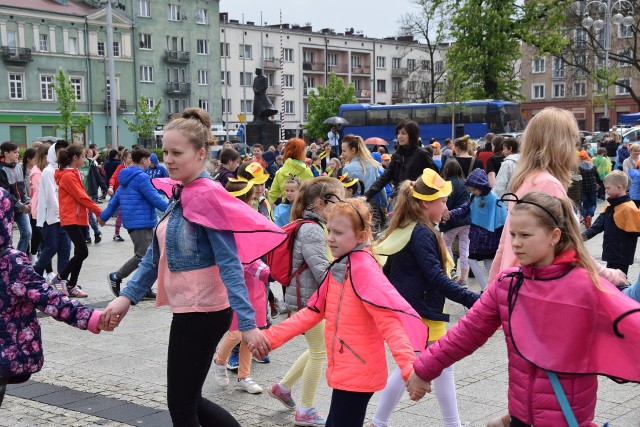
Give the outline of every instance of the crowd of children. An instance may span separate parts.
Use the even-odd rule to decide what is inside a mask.
[[[368,148],[357,134],[318,147],[295,138],[266,150],[257,143],[248,157],[225,143],[214,166],[209,154],[208,114],[190,108],[166,127],[163,150],[168,172],[146,148],[110,152],[99,169],[93,151],[62,141],[26,152],[21,167],[15,144],[3,143],[0,176],[3,227],[0,234],[0,260],[12,273],[1,278],[5,293],[24,298],[27,280],[36,292],[28,293],[30,312],[38,308],[80,328],[113,330],[125,316],[130,305],[147,298],[173,311],[168,364],[168,406],[174,424],[238,425],[229,413],[200,395],[210,366],[218,385],[229,386],[228,369],[237,369],[237,388],[256,395],[264,390],[251,376],[251,358],[268,363],[267,353],[303,333],[307,348],[278,382],[266,387],[267,393],[293,412],[295,426],[362,426],[372,394],[383,391],[370,426],[386,426],[406,387],[415,401],[434,388],[445,427],[461,427],[452,364],[479,348],[500,326],[504,330],[509,366],[509,415],[497,420],[506,426],[571,424],[570,415],[586,426],[593,420],[597,386],[595,372],[631,381],[640,381],[638,366],[625,366],[629,345],[640,344],[640,322],[632,315],[621,327],[622,341],[607,326],[639,310],[640,280],[629,288],[626,279],[640,233],[640,146],[631,146],[620,170],[614,170],[603,146],[590,156],[587,146],[575,146],[578,127],[570,114],[550,107],[532,119],[520,140],[487,134],[480,149],[468,136],[422,147],[418,126],[410,121],[398,123],[396,152]],[[134,256],[107,277],[116,299],[102,312],[93,312],[68,299],[86,297],[79,284],[82,265],[88,254],[90,213],[101,226],[116,216],[116,238],[121,241],[119,226],[125,227],[134,246]],[[16,334],[0,335],[0,404],[5,384],[22,381],[41,367],[41,359],[29,359],[23,370],[15,370],[5,354]],[[597,340],[610,344],[610,361],[597,356],[600,350],[580,343],[586,322],[598,322]],[[326,360],[326,379],[333,392],[327,417],[318,411],[315,398]],[[465,317],[447,331],[446,298],[469,309]],[[601,267],[586,250],[583,241],[604,232]],[[580,207],[573,206],[566,196],[573,175],[580,174]],[[20,235],[18,251],[11,249],[11,225],[16,221]],[[385,341],[398,367],[387,376]],[[3,323],[12,323],[12,303],[1,307]],[[590,307],[609,306],[608,316],[595,318]],[[284,299],[279,302],[271,290],[278,276]],[[548,294],[568,308],[562,314],[548,302]],[[607,204],[598,216],[596,201],[606,195]],[[274,326],[270,321],[284,313],[291,317]],[[104,211],[98,206],[106,192],[111,197]],[[585,363],[577,363],[571,355],[577,347]],[[550,332],[549,321],[568,325]],[[34,268],[29,263],[20,252],[33,253]],[[286,255],[278,259],[266,255],[275,249]],[[552,355],[540,356],[537,348],[549,348]],[[569,412],[560,408],[562,397],[569,402]],[[94,242],[99,244],[102,234],[94,229]],[[185,349],[194,340],[199,341],[194,351]],[[50,264],[57,252],[57,273]],[[150,290],[157,278],[158,296]],[[467,289],[477,283],[479,294]],[[125,288],[121,282],[133,274]]]

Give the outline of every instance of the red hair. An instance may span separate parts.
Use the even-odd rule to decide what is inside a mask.
[[[350,219],[354,232],[357,234],[364,231],[371,242],[372,238],[372,233],[371,229],[372,215],[370,205],[364,201],[358,198],[350,198],[340,202],[331,204],[327,210],[327,220],[337,216],[344,216]]]
[[[292,158],[297,160],[304,161],[306,157],[306,144],[303,139],[297,138],[291,138],[286,142],[284,149],[284,159]]]

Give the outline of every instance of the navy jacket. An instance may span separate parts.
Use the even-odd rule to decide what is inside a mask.
[[[464,289],[447,277],[440,263],[440,253],[436,236],[426,225],[416,225],[409,242],[402,250],[390,256],[383,269],[390,282],[394,285],[402,297],[424,318],[437,321],[449,321],[450,316],[443,312],[446,297],[469,308],[479,299],[479,295]]]
[[[102,221],[107,221],[120,206],[121,213],[124,227],[128,230],[154,228],[157,223],[156,208],[164,212],[166,210],[168,203],[156,190],[151,184],[149,175],[146,174],[144,170],[136,166],[132,166],[121,169],[118,176],[119,186],[113,197],[110,201],[106,209],[102,212],[101,217]]]
[[[449,211],[461,207],[470,200],[470,194],[465,185],[464,179],[457,177],[450,177],[446,180],[452,182],[452,192],[449,196],[446,203]],[[469,215],[465,216],[461,216],[457,218],[453,218],[445,223],[439,225],[439,229],[442,233],[462,226],[470,225],[470,220]]]

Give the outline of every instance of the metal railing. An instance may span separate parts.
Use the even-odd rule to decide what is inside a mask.
[[[3,62],[24,63],[32,61],[31,49],[25,48],[19,48],[13,47],[5,46],[1,48],[1,54]]]
[[[116,100],[116,112],[118,113],[122,113],[126,111],[127,107],[127,105],[126,100]],[[103,103],[103,111],[108,112],[110,111],[110,101],[106,99]]]
[[[312,71],[325,72],[324,68],[325,64],[321,62],[303,62],[303,71]]]
[[[166,94],[182,94],[186,95],[191,93],[191,83],[179,82],[166,82]]]
[[[165,61],[169,63],[177,63],[188,64],[190,61],[190,52],[178,51],[169,50],[165,50]]]

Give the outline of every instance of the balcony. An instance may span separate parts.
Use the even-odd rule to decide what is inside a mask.
[[[351,70],[351,74],[354,75],[370,75],[370,67],[352,67]]]
[[[281,87],[280,85],[276,85],[274,86],[268,86],[266,90],[266,95],[271,96],[279,96],[281,93]]]
[[[333,72],[338,74],[342,73],[347,75],[349,68],[347,64],[330,64],[328,65],[327,66],[327,71],[329,72]]]
[[[409,72],[408,68],[392,68],[392,77],[404,77],[408,76]]]
[[[126,100],[116,100],[116,111],[118,114],[126,112],[127,106]],[[103,104],[103,111],[107,113],[111,112],[110,107],[110,102],[109,100],[105,100]]]
[[[359,89],[355,90],[356,97],[359,99],[368,99],[371,97],[371,93],[370,89]]]
[[[166,87],[166,93],[170,95],[189,95],[191,92],[191,83],[177,82],[167,82]]]
[[[325,64],[320,62],[303,62],[303,71],[306,72],[320,72],[324,73],[325,71],[324,66],[325,68]]]
[[[18,48],[5,46],[1,48],[1,53],[3,62],[8,63],[27,63],[32,61],[31,49],[25,48]]]
[[[280,69],[280,62],[279,58],[267,58],[269,59],[264,59],[262,62],[262,68],[265,70],[276,70]]]
[[[165,54],[164,58],[165,62],[169,63],[178,64],[190,64],[190,53],[188,52],[181,51],[165,50]]]

